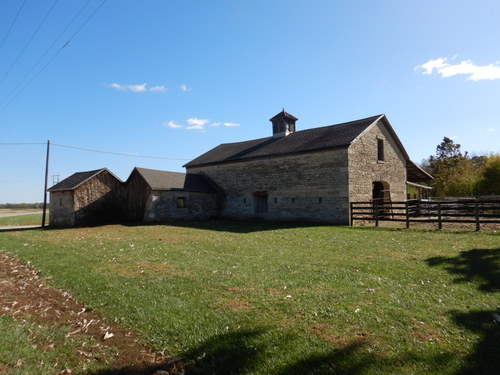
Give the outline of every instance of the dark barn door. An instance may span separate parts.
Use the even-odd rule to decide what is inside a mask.
[[[254,195],[254,213],[255,217],[262,218],[266,217],[268,214],[268,196],[267,192],[255,192]]]

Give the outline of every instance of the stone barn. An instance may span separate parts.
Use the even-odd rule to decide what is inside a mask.
[[[64,227],[84,225],[94,225],[115,222],[123,219],[121,206],[121,202],[123,195],[123,182],[105,168],[95,170],[82,172],[77,172],[48,189],[50,193],[50,210],[49,225],[56,227]]]
[[[271,119],[273,136],[241,142],[222,144],[196,158],[185,165],[188,174],[202,174],[222,189],[224,198],[219,209],[220,216],[239,219],[262,218],[272,220],[303,220],[348,225],[350,202],[380,200],[405,201],[407,197],[407,184],[427,181],[433,178],[412,162],[385,115],[380,115],[340,124],[296,131],[296,118],[283,110]]]
[[[220,199],[218,187],[201,174],[189,174],[149,169],[135,167],[125,184],[125,209],[128,219],[135,222],[160,222],[178,220],[205,220],[217,215],[217,204]]]

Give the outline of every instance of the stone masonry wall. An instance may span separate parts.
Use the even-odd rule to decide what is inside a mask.
[[[349,191],[350,201],[372,201],[372,190],[374,181],[381,181],[389,184],[391,201],[402,201],[406,200],[406,163],[404,158],[383,123],[380,120],[376,125],[371,127],[364,133],[356,141],[352,143],[348,150],[349,162]],[[384,161],[378,161],[377,144],[377,139],[382,139],[384,143]]]
[[[61,227],[65,227],[74,226],[75,216],[73,205],[73,191],[55,191],[50,193],[49,214],[49,226]]]
[[[107,171],[104,171],[90,179],[75,189],[74,194],[75,225],[88,224],[92,225],[99,224],[121,219],[122,215],[121,201],[123,196],[123,184]]]
[[[242,162],[225,163],[211,166],[188,168],[189,173],[204,173],[223,189],[226,194],[226,198],[220,214],[224,217],[247,219],[255,217],[254,209],[256,197],[253,193],[267,194],[268,214],[264,217],[271,220],[303,220],[347,224],[349,213],[347,161],[347,149],[337,149],[268,158],[255,159]]]
[[[177,191],[153,191],[147,199],[144,217],[144,222],[160,222],[176,220],[205,220],[210,218],[216,216],[217,212],[216,205],[216,194],[212,193]],[[178,208],[177,203],[178,198],[185,198],[185,208]]]

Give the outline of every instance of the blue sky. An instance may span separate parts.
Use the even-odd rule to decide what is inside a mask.
[[[477,154],[500,151],[500,1],[429,1],[233,0],[224,1],[84,0],[11,0],[0,2],[0,143],[52,143],[48,185],[75,172],[106,167],[125,180],[134,166],[183,172],[182,164],[219,144],[265,137],[271,134],[270,118],[283,109],[299,118],[297,130],[344,122],[385,113],[415,163],[432,154],[444,136],[452,137],[466,150]],[[0,145],[0,203],[43,201],[45,145]],[[62,146],[122,153],[128,156],[83,151]],[[135,156],[157,156],[165,159],[140,158]]]

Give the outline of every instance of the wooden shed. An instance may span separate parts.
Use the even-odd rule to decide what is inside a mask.
[[[84,225],[99,225],[118,221],[124,218],[123,211],[121,207],[121,202],[124,190],[123,182],[107,169],[103,168],[95,170],[82,172],[77,172],[48,189],[50,193],[50,214],[49,225],[56,227],[64,227]]]
[[[125,184],[125,197],[126,211],[128,219],[135,222],[157,222],[177,220],[196,220],[207,219],[217,214],[217,199],[219,195],[218,187],[205,177],[199,174],[189,174],[135,167]]]

